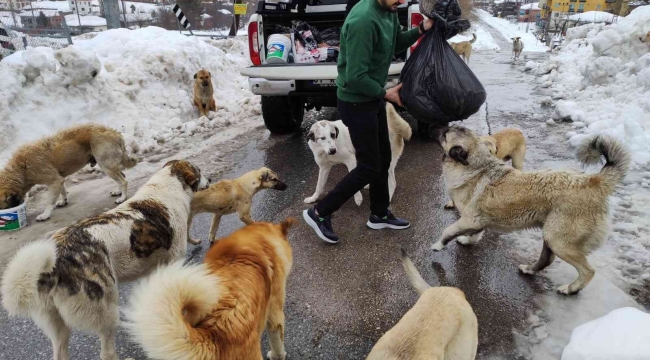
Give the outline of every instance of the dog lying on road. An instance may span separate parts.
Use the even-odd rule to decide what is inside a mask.
[[[134,288],[129,306],[125,313],[127,320],[126,327],[150,358],[166,360],[188,359],[197,360],[262,360],[261,339],[265,326],[267,331],[271,349],[266,358],[273,360],[284,360],[286,356],[284,344],[284,310],[286,281],[292,267],[292,250],[287,238],[288,230],[296,221],[289,217],[279,225],[268,223],[256,223],[247,226],[220,240],[208,251],[202,264],[183,266],[183,261],[159,269],[150,277]]]
[[[496,229],[502,231],[512,231],[530,228],[541,228],[543,232],[543,250],[536,264],[519,266],[523,273],[534,274],[544,269],[552,263],[556,255],[577,269],[578,277],[572,284],[559,286],[558,292],[568,295],[575,294],[585,287],[593,278],[595,271],[588,262],[586,256],[604,242],[608,234],[608,198],[627,173],[630,162],[630,154],[619,141],[606,136],[597,136],[582,142],[577,155],[582,164],[597,164],[603,156],[607,162],[598,174],[581,174],[573,171],[549,170],[522,172],[507,165],[490,154],[489,150],[476,134],[466,128],[454,126],[445,130],[439,138],[444,152],[443,171],[446,186],[461,216],[459,220],[444,230],[440,240],[432,246],[433,250],[440,251],[451,241],[462,235],[470,236],[462,244],[475,244],[485,229]]]
[[[516,61],[519,57],[524,48],[524,44],[520,37],[515,37],[510,39],[513,41],[513,48],[512,46],[513,56]]]
[[[350,137],[348,129],[340,119],[336,121],[319,121],[312,125],[308,135],[308,144],[319,167],[319,174],[316,189],[313,195],[305,199],[305,203],[315,203],[323,193],[332,166],[344,163],[350,172],[356,167],[355,150]],[[412,133],[411,127],[397,112],[391,103],[386,103],[386,109],[392,158],[389,170],[389,197],[391,201],[396,187],[395,168],[397,163],[403,152],[404,146],[404,140],[410,140]],[[354,196],[355,203],[360,206],[362,202],[362,194],[358,191]]]
[[[64,129],[51,136],[43,138],[33,143],[22,146],[15,152],[4,169],[0,173],[0,209],[12,208],[22,203],[27,193],[34,185],[43,184],[48,186],[49,194],[49,200],[44,212],[37,217],[38,222],[49,219],[54,208],[67,205],[67,191],[65,185],[65,178],[81,169],[88,164],[99,164],[101,168],[108,176],[119,184],[119,191],[111,192],[111,196],[120,196],[115,202],[119,204],[126,200],[128,184],[121,169],[128,169],[134,167],[140,160],[128,154],[125,145],[124,140],[120,133],[112,129],[97,124],[87,124]]]
[[[193,240],[189,234],[193,219],[196,214],[207,212],[214,213],[209,235],[210,244],[215,241],[221,217],[230,214],[237,212],[241,221],[248,225],[254,222],[250,214],[252,199],[257,192],[263,189],[273,189],[282,191],[286,189],[287,185],[279,180],[278,176],[271,170],[265,167],[251,171],[234,180],[222,180],[212,185],[207,189],[196,193],[192,199],[190,215],[188,221],[188,243],[195,245],[201,244],[201,240]]]
[[[20,249],[10,262],[3,276],[1,289],[3,305],[9,314],[30,316],[49,337],[53,346],[53,359],[68,360],[68,345],[71,327],[80,328],[98,334],[101,340],[101,360],[118,360],[115,347],[115,336],[118,326],[118,282],[134,280],[149,273],[161,264],[184,259],[187,247],[186,228],[192,194],[198,190],[206,188],[208,183],[197,168],[185,161],[171,161],[155,174],[128,200],[110,211],[80,221],[56,232],[48,239],[34,242]]]
[[[211,73],[204,69],[200,69],[194,76],[195,81],[194,84],[194,104],[199,108],[199,116],[208,116],[210,111],[216,111],[216,104],[213,95],[214,92],[211,77]]]
[[[526,149],[526,141],[524,135],[520,130],[512,128],[507,128],[498,132],[491,136],[489,135],[481,136],[480,138],[488,148],[491,154],[504,161],[512,160],[512,166],[516,169],[523,170],[523,165]],[[454,207],[453,200],[450,200],[445,206],[446,209],[453,209]]]
[[[421,296],[417,302],[400,320],[397,324],[380,338],[371,351],[366,360],[434,359],[457,360],[474,360],[476,355],[478,342],[478,325],[476,316],[461,290],[451,287],[432,287],[428,285],[402,249],[402,263],[413,286]]]
[[[476,40],[477,39],[476,34],[472,34],[472,40],[455,43],[454,42],[450,43],[451,47],[453,48],[456,53],[464,59],[466,63],[469,63],[470,58],[472,51],[472,45]]]

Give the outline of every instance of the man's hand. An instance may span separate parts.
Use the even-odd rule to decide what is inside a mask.
[[[427,18],[427,19],[422,22],[422,27],[419,28],[420,35],[424,34],[423,33],[422,28],[424,28],[424,32],[426,32],[432,28],[433,24],[433,20]]]
[[[400,107],[403,106],[401,100],[399,96],[399,90],[400,90],[402,86],[401,82],[400,84],[387,90],[384,98],[389,101],[393,102],[399,105]]]

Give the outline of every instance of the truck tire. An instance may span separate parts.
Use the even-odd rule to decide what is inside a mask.
[[[268,130],[273,134],[287,134],[292,133],[298,130],[303,121],[304,115],[304,103],[298,98],[291,99],[287,96],[262,96],[261,103],[263,119]]]

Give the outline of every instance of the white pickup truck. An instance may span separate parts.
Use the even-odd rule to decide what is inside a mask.
[[[305,110],[324,107],[336,107],[336,87],[337,69],[336,62],[270,64],[266,63],[266,39],[277,31],[276,25],[291,27],[292,20],[303,20],[320,31],[330,28],[342,26],[346,15],[346,0],[312,0],[313,5],[307,5],[303,11],[297,10],[298,4],[295,0],[291,3],[260,1],[255,14],[251,16],[248,25],[248,36],[250,56],[253,65],[241,70],[241,74],[249,78],[249,85],[252,92],[261,96],[262,111],[265,124],[271,133],[280,134],[294,132],[300,128]],[[409,1],[398,8],[398,17],[405,30],[418,26],[423,17],[420,13],[417,1]],[[390,67],[387,88],[396,85],[405,61],[417,44],[402,54],[397,55]]]

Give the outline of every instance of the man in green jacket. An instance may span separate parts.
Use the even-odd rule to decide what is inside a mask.
[[[397,7],[406,0],[361,0],[351,10],[342,27],[338,63],[337,91],[339,116],[348,129],[356,153],[357,167],[350,172],[315,206],[303,212],[303,217],[321,239],[330,243],[338,243],[338,237],[332,228],[331,214],[337,210],[358,191],[370,183],[370,204],[371,212],[367,226],[373,229],[405,229],[410,226],[409,222],[394,216],[389,209],[388,171],[391,160],[391,153],[385,105],[385,99],[401,105],[399,94],[400,85],[388,90],[384,89],[393,55],[403,52],[416,42],[418,38],[432,26],[432,20],[423,21],[417,28],[402,32],[397,15]]]

